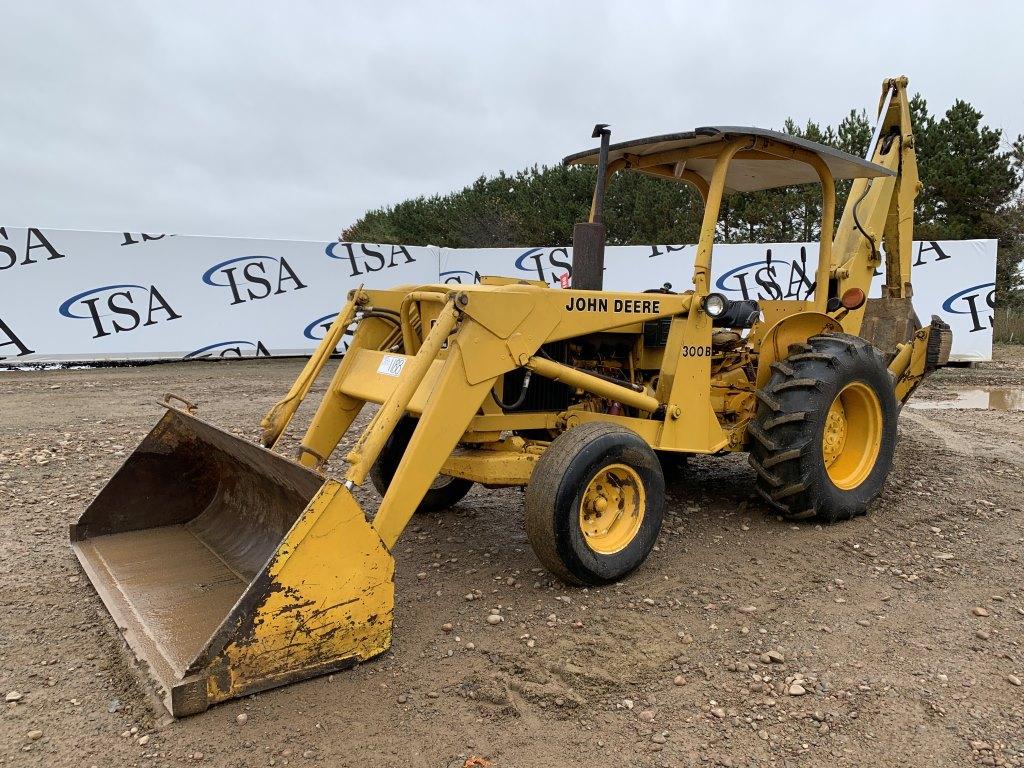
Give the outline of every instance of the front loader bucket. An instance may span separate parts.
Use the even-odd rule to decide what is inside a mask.
[[[135,655],[143,663],[171,715],[180,716],[202,712],[213,703],[343,668],[382,653],[391,645],[394,561],[347,488],[300,465],[171,407],[71,528],[72,548]]]

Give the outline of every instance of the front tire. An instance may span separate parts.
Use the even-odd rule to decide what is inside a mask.
[[[564,432],[553,441],[539,460],[526,490],[525,509],[525,526],[532,548],[546,568],[568,584],[593,585],[613,582],[632,572],[645,560],[655,543],[662,524],[664,508],[664,478],[656,454],[635,432],[615,424],[589,422]]]
[[[809,338],[808,343],[793,346],[789,357],[772,364],[773,374],[767,385],[757,395],[759,402],[756,417],[748,427],[751,465],[757,473],[758,491],[768,504],[788,519],[817,518],[829,524],[863,514],[880,493],[891,468],[896,443],[898,407],[895,398],[893,380],[880,353],[865,339],[844,334],[827,334]]]
[[[379,494],[383,497],[388,489],[417,424],[417,420],[407,416],[401,419],[386,442],[377,460],[369,472],[370,479]],[[473,486],[473,481],[439,474],[426,493],[417,508],[416,513],[444,511],[463,499]]]

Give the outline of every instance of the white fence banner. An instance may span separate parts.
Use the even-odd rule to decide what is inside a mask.
[[[403,283],[436,283],[438,253],[434,248],[167,235],[0,228],[0,360],[5,362],[117,360],[309,354],[346,300],[347,291],[358,286],[385,287]]]
[[[0,227],[0,365],[52,362],[301,355],[310,353],[344,302],[348,291],[360,285],[382,288],[404,283],[477,282],[481,273],[544,280],[558,287],[562,276],[571,272],[571,248],[466,249],[102,232]],[[915,242],[914,304],[923,321],[936,313],[954,328],[954,360],[989,360],[991,356],[996,241]],[[735,298],[805,298],[812,282],[818,244],[789,243],[766,245],[715,245],[712,275],[715,289]],[[605,286],[609,290],[642,290],[670,283],[676,291],[690,288],[694,245],[610,247],[607,252]]]
[[[969,240],[965,241],[914,242],[913,281],[915,310],[924,324],[935,314],[949,324],[954,332],[951,359],[959,361],[983,361],[991,359],[997,240]],[[805,299],[812,291],[818,251],[818,243],[779,243],[771,244],[715,244],[713,252],[712,289],[736,299]],[[444,282],[475,282],[482,275],[499,275],[546,281],[557,287],[571,267],[571,247],[514,249],[442,249],[440,277]],[[692,272],[696,246],[613,246],[606,249],[605,289],[639,291],[671,284],[673,290],[684,291],[692,287]],[[876,277],[871,296],[880,296],[882,277]]]

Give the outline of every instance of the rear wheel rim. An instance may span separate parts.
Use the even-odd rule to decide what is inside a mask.
[[[642,524],[646,507],[646,491],[640,475],[630,466],[619,463],[602,467],[585,487],[579,509],[579,524],[587,546],[597,554],[610,555],[622,551],[634,540]]]
[[[838,488],[849,491],[865,481],[875,466],[880,452],[883,427],[883,418],[880,400],[872,388],[863,382],[853,382],[842,389],[831,404],[825,423],[822,440],[822,447],[825,466],[831,482]]]

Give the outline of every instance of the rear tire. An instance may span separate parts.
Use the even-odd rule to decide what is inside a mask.
[[[378,458],[369,473],[371,481],[382,498],[386,493],[417,424],[417,420],[407,416],[401,419],[386,442]],[[453,506],[464,498],[475,483],[469,480],[442,475],[438,475],[417,508],[416,513],[442,511]]]
[[[758,493],[787,519],[817,518],[829,524],[863,514],[880,493],[891,468],[896,441],[897,406],[892,378],[879,351],[863,338],[842,334],[827,334],[810,338],[807,344],[792,345],[789,357],[772,364],[773,374],[767,385],[756,394],[759,401],[756,417],[748,427],[750,442],[750,464],[757,473]]]
[[[664,505],[664,478],[656,454],[636,433],[618,425],[596,422],[589,422],[564,432],[553,441],[537,463],[525,494],[525,526],[532,548],[545,567],[565,582],[578,585],[604,584],[623,578],[644,561],[655,543],[662,524]]]

